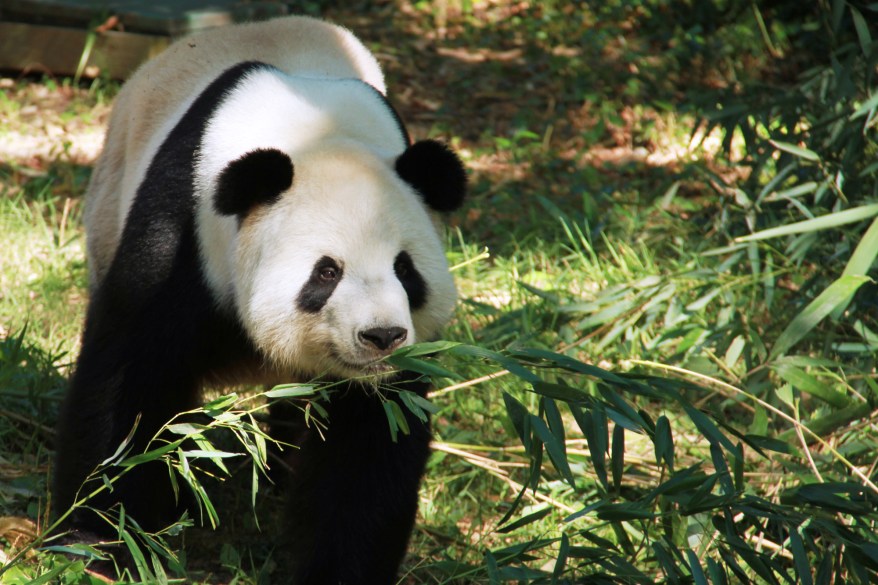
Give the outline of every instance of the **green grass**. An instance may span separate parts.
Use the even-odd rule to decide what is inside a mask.
[[[2,308],[0,314],[4,323],[16,329],[22,328],[29,319],[34,323],[30,333],[39,336],[40,342],[48,346],[57,346],[72,350],[71,341],[75,340],[82,316],[82,291],[85,280],[84,242],[80,225],[80,200],[54,193],[57,185],[65,179],[56,176],[54,170],[47,176],[30,180],[18,191],[7,190],[0,202],[2,209],[0,216],[0,244],[3,248],[4,269],[0,278],[0,285],[4,291]],[[78,182],[77,189],[83,186]]]
[[[416,134],[452,140],[472,171],[470,201],[451,221],[446,241],[462,301],[444,337],[458,343],[414,360],[435,376],[435,447],[421,493],[420,513],[401,581],[408,584],[623,582],[627,583],[871,583],[878,576],[875,405],[878,401],[878,313],[874,283],[878,236],[873,220],[876,140],[868,49],[853,6],[835,1],[839,25],[823,11],[755,11],[749,3],[621,2],[565,3],[470,2],[363,4],[359,19],[339,8],[326,13],[360,33],[382,58],[393,97]],[[72,557],[27,549],[47,545],[47,479],[54,419],[69,365],[76,354],[85,298],[81,197],[89,171],[70,144],[38,160],[10,161],[0,171],[0,582],[95,582],[91,549]],[[182,474],[218,512],[219,528],[193,526],[152,537],[127,524],[121,539],[151,539],[158,566],[146,555],[123,579],[150,582],[165,578],[207,583],[262,583],[278,573],[269,536],[279,495],[267,491],[252,512],[252,464],[222,468],[208,457],[200,473]],[[74,130],[103,119],[113,88],[102,82],[80,89],[67,82],[2,82],[0,137],[27,131],[35,102]],[[221,450],[249,453],[258,470],[263,455],[248,413],[264,404],[245,394],[214,405],[212,424],[240,433],[177,427]],[[833,30],[842,76],[832,76],[809,46],[822,26]],[[858,220],[839,224],[842,211],[864,207]],[[823,80],[822,93],[812,91],[811,74]],[[813,216],[832,226],[795,223]],[[816,120],[827,111],[838,111],[837,120]],[[111,477],[131,461],[105,469]]]

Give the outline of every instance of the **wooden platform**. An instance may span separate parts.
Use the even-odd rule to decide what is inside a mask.
[[[0,69],[29,73],[40,72],[53,75],[94,77],[100,75],[123,79],[145,60],[164,49],[175,38],[193,31],[244,21],[264,19],[289,13],[288,4],[275,1],[204,0],[3,0],[0,4]]]

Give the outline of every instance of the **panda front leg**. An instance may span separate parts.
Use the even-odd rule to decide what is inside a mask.
[[[122,321],[109,328],[99,323],[89,324],[61,413],[56,438],[56,453],[53,483],[53,508],[56,515],[64,514],[76,501],[102,487],[103,481],[99,475],[82,484],[103,461],[112,455],[137,425],[130,447],[131,455],[146,450],[150,440],[174,414],[194,408],[199,392],[198,381],[192,373],[173,364],[181,358],[174,354],[175,344],[156,338],[162,336],[160,331],[128,326]],[[118,504],[146,530],[156,530],[177,519],[182,510],[172,489],[166,464],[151,461],[124,472],[109,489],[105,487],[73,512],[68,523],[72,528],[101,535],[111,533],[112,528],[89,507],[105,512]],[[110,468],[104,471],[110,478],[121,469]]]
[[[310,432],[293,456],[289,498],[289,525],[294,585],[382,585],[395,583],[399,566],[404,556],[416,516],[419,485],[429,453],[430,432],[428,423],[422,422],[400,405],[408,420],[410,431],[408,435],[399,433],[396,443],[392,440],[381,399],[368,389],[353,384],[348,389],[333,395],[328,406],[329,426],[322,437],[315,431]],[[417,390],[424,394],[427,386],[417,383]]]

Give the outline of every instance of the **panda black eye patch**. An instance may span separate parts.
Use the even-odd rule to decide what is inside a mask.
[[[300,291],[296,300],[297,307],[305,313],[317,313],[324,307],[342,278],[343,271],[340,265],[333,259],[327,256],[322,256],[315,264],[308,280]]]
[[[401,251],[397,256],[394,262],[394,271],[397,278],[403,286],[408,298],[410,310],[416,310],[424,306],[429,291],[426,283],[421,275],[417,270],[411,257],[407,252]]]

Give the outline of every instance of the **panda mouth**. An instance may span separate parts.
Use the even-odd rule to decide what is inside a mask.
[[[334,360],[349,372],[354,372],[358,375],[375,375],[389,373],[395,369],[392,365],[380,358],[374,360],[370,360],[358,363],[350,361],[342,357],[337,351],[333,350],[331,354]]]

